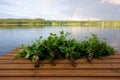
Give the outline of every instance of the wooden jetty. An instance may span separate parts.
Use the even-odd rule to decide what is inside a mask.
[[[16,49],[9,52],[2,56],[0,56],[0,80],[62,80],[60,79],[65,80],[120,80],[120,53],[115,52],[117,53],[116,54],[112,56],[106,56],[104,60],[94,59],[93,58],[93,63],[91,64],[87,62],[86,63],[86,59],[82,59],[76,60],[77,66],[78,67],[72,67],[69,62],[70,61],[64,60],[56,60],[56,66],[51,66],[48,62],[47,60],[43,61],[40,61],[40,67],[38,68],[34,68],[34,66],[31,60],[29,60],[22,58],[14,59],[14,54],[18,53],[18,50]]]

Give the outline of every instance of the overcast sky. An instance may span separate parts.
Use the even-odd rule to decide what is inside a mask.
[[[51,20],[120,20],[120,0],[0,0],[0,18],[41,18]]]

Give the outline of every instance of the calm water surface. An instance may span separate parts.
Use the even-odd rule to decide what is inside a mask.
[[[23,27],[12,27],[14,28],[6,27],[0,27],[0,55],[2,55],[11,50],[15,48],[20,46],[22,44],[31,44],[34,40],[38,39],[40,35],[43,36],[45,37],[43,38],[47,38],[51,32],[53,33],[57,33],[57,35],[60,30],[64,30],[66,33],[66,31],[71,33],[71,38],[74,38],[78,40],[84,40],[85,38],[85,36],[90,36],[90,33],[94,33],[97,34],[100,39],[104,38],[108,39],[105,41],[107,42],[113,47],[114,47],[115,50],[120,51],[120,28],[110,27],[84,27],[68,26],[70,27],[66,26],[58,26],[50,27],[52,26],[48,26],[44,27],[38,27],[40,28],[36,27],[37,28],[29,27],[31,28],[25,27],[27,28]]]

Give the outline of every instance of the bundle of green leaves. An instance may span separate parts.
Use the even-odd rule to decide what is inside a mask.
[[[74,59],[78,59],[84,57],[86,57],[86,59],[91,52],[94,55],[91,57],[97,58],[101,58],[105,56],[113,55],[114,53],[114,49],[104,41],[99,39],[96,34],[92,34],[92,36],[86,40],[82,41],[81,42],[74,39],[67,39],[66,37],[71,34],[67,32],[65,34],[64,31],[60,31],[60,35],[59,36],[56,34],[50,33],[50,35],[47,39],[43,39],[42,35],[38,40],[37,40],[31,45],[26,46],[22,44],[20,48],[19,53],[15,55],[15,58],[22,57],[26,57],[24,58],[30,59],[34,62],[37,61],[34,56],[38,56],[39,58],[39,60],[44,60],[46,59],[51,60],[52,57],[52,61],[54,59],[72,59],[70,58],[72,54],[72,58]]]

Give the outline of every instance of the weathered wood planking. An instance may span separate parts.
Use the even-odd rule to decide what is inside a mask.
[[[40,67],[38,68],[34,68],[34,66],[31,60],[26,59],[22,58],[14,59],[14,54],[18,53],[18,49],[16,49],[9,52],[2,56],[0,56],[0,80],[34,80],[40,80],[38,79],[47,80],[61,80],[59,79],[66,80],[81,80],[79,79],[86,80],[120,80],[120,53],[116,53],[115,55],[111,56],[106,56],[104,60],[94,59],[93,60],[92,64],[91,64],[87,62],[86,63],[86,59],[80,59],[76,60],[77,66],[78,67],[72,67],[69,62],[68,60],[56,60],[56,66],[52,66],[50,65],[48,60],[40,61]]]

